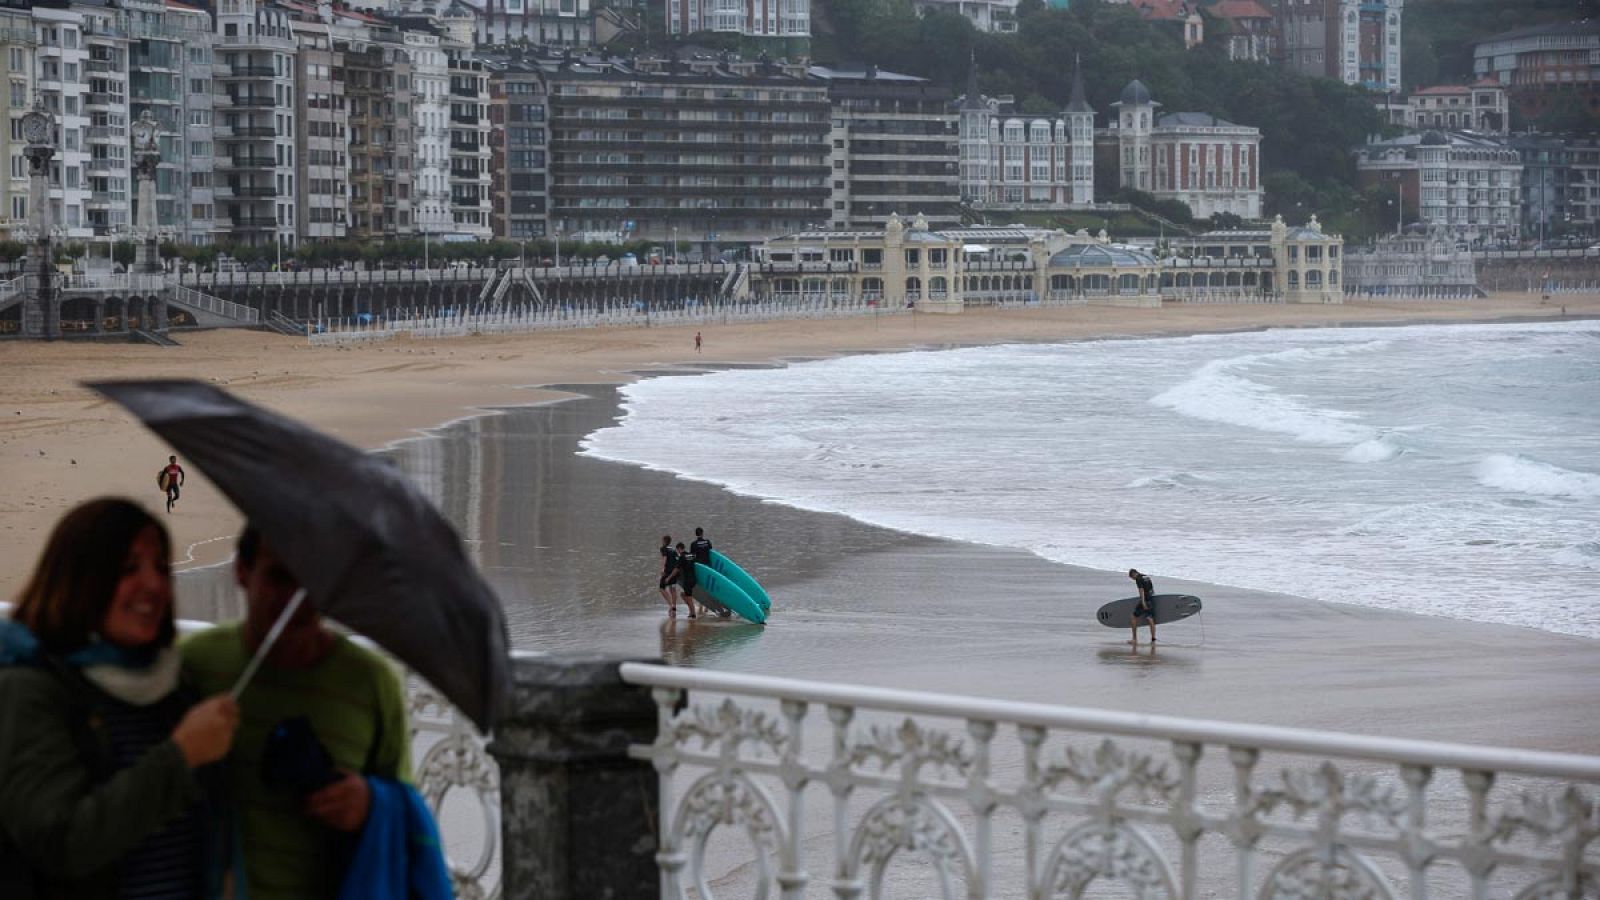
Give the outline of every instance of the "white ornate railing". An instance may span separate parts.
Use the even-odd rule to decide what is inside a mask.
[[[797,900],[817,876],[840,898],[916,895],[1049,898],[1111,895],[1137,898],[1258,897],[1262,900],[1511,897],[1521,900],[1576,900],[1600,893],[1599,757],[1541,753],[955,697],[629,663],[620,667],[625,681],[654,689],[660,736],[631,753],[652,762],[660,777],[660,896],[709,900],[718,886]],[[720,883],[707,858],[714,834],[723,828],[744,836],[755,857],[727,861]],[[830,813],[808,818],[806,802],[825,792]]]
[[[229,301],[174,283],[171,288],[172,292],[170,296],[173,302],[199,309],[240,322],[252,324],[259,322],[261,313],[255,308]]]

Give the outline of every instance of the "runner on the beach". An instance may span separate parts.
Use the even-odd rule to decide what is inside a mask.
[[[688,609],[688,618],[696,618],[696,609],[695,600],[692,593],[696,585],[695,565],[696,557],[688,551],[683,543],[679,541],[676,545],[678,560],[678,574],[677,578],[679,589]]]
[[[659,580],[659,587],[662,596],[669,606],[669,615],[675,616],[677,612],[678,577],[679,561],[677,552],[672,547],[671,536],[662,537],[662,545],[659,552],[662,558],[662,567]]]
[[[1137,645],[1137,628],[1142,620],[1148,624],[1151,644],[1156,642],[1153,599],[1154,595],[1153,585],[1150,578],[1136,569],[1130,569],[1127,576],[1137,584],[1139,592],[1139,600],[1132,613],[1131,624],[1132,637],[1131,644]]]
[[[176,456],[172,454],[169,458],[169,463],[161,472],[166,478],[165,482],[166,500],[166,509],[170,514],[180,495],[180,488],[184,480],[185,474],[183,468],[176,462]]]

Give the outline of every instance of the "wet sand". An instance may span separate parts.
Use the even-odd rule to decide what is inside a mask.
[[[1207,604],[1201,617],[1158,629],[1159,644],[1129,647],[1127,631],[1100,626],[1092,614],[1102,603],[1132,593],[1125,574],[1065,566],[1022,552],[902,534],[835,515],[796,510],[663,473],[576,455],[578,439],[618,417],[614,388],[569,386],[587,397],[458,422],[438,435],[389,451],[440,502],[505,602],[515,646],[538,651],[595,650],[717,669],[1044,702],[1557,751],[1600,753],[1600,642],[1525,629],[1406,614],[1172,579],[1153,572],[1158,591],[1199,594]],[[660,535],[687,540],[696,525],[765,584],[774,597],[774,616],[766,627],[734,621],[669,619],[655,586]],[[184,614],[208,617],[230,610],[234,594],[223,569],[182,578]]]

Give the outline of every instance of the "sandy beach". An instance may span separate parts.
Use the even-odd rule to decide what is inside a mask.
[[[262,332],[221,331],[181,334],[181,349],[115,344],[5,342],[0,348],[9,380],[0,401],[0,482],[12,488],[0,501],[0,596],[11,596],[23,583],[48,530],[62,511],[84,498],[114,492],[159,506],[155,477],[168,449],[121,411],[80,385],[94,379],[185,377],[211,380],[250,400],[305,420],[361,447],[376,448],[485,409],[543,402],[559,395],[539,385],[619,382],[637,370],[688,362],[752,363],[834,353],[1018,341],[1058,341],[1121,335],[1176,334],[1274,327],[1310,327],[1600,315],[1600,296],[1574,296],[1542,303],[1536,295],[1515,294],[1468,302],[1350,303],[1342,306],[1200,305],[1148,309],[1076,308],[1032,310],[975,310],[956,316],[925,315],[704,326],[704,353],[695,355],[692,328],[598,329],[503,337],[378,343],[344,348],[309,347],[304,340]],[[172,526],[179,569],[225,560],[239,520],[230,505],[192,471]]]
[[[514,644],[527,649],[597,651],[742,672],[1361,733],[1582,753],[1599,753],[1600,647],[1592,640],[1164,578],[1159,588],[1201,594],[1208,605],[1200,621],[1164,630],[1161,648],[1133,647],[1091,617],[1099,602],[1128,593],[1124,575],[1055,564],[1023,552],[915,536],[735,495],[709,484],[575,454],[579,439],[617,417],[617,384],[634,377],[882,350],[1254,329],[1559,318],[1600,316],[1600,296],[1545,303],[1515,294],[1486,301],[1362,304],[1327,307],[1198,306],[1145,310],[1081,308],[703,327],[704,354],[694,354],[694,328],[603,330],[313,349],[297,339],[255,332],[185,333],[181,349],[102,344],[0,344],[11,378],[0,409],[0,474],[12,489],[0,503],[3,597],[20,588],[52,523],[73,502],[115,492],[160,508],[154,475],[170,451],[129,417],[80,386],[82,379],[174,376],[203,378],[371,449],[427,434],[393,449],[394,459],[439,503],[504,601]],[[775,625],[667,619],[653,589],[654,549],[663,523],[700,524],[756,572],[784,607]],[[180,614],[202,618],[228,616],[237,606],[225,561],[238,514],[193,470],[178,511],[169,518],[180,563]],[[734,852],[714,866],[724,886],[747,885],[751,874]],[[825,844],[830,830],[819,814],[806,827],[808,843]]]

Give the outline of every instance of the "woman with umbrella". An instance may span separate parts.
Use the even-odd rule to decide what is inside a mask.
[[[71,510],[57,525],[10,621],[0,621],[0,895],[107,899],[121,896],[188,897],[215,892],[223,851],[208,840],[224,830],[207,825],[210,809],[202,783],[212,781],[204,767],[227,754],[239,716],[236,703],[225,695],[199,702],[179,684],[168,534],[158,521],[131,501],[99,498]]]

